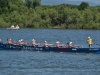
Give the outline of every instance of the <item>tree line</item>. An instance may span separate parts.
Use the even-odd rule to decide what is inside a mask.
[[[0,0],[0,27],[9,27],[13,24],[14,25],[19,25],[20,27],[37,28],[57,28],[74,29],[100,29],[100,12],[99,14],[100,10],[100,6],[88,6],[90,5],[86,2],[83,2],[79,5],[66,4],[54,5],[43,5],[41,4],[41,0]]]

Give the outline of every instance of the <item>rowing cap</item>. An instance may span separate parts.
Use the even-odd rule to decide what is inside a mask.
[[[69,43],[72,44],[72,42]]]
[[[47,42],[46,40],[45,42]]]
[[[35,39],[32,39],[32,41],[35,41]]]
[[[88,39],[90,38],[89,36]]]
[[[60,43],[58,40],[56,43]]]
[[[19,40],[22,41],[23,41],[23,39]]]

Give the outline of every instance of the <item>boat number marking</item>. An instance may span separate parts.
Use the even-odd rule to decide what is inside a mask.
[[[99,50],[96,48],[94,49],[88,49],[91,50]]]
[[[76,51],[78,49],[73,49],[71,50]]]

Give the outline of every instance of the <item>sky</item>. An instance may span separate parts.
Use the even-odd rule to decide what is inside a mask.
[[[100,5],[100,0],[41,0],[42,2],[42,4],[48,4],[46,5],[51,4],[60,4],[65,3],[78,4],[82,2],[89,2],[89,4],[94,5]]]
[[[100,4],[100,0],[63,0],[66,1],[85,1],[88,2],[86,1],[91,2],[98,4]]]

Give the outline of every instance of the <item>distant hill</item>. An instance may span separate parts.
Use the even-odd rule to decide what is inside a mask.
[[[43,6],[44,5],[56,5],[65,3],[66,4],[80,5],[82,1],[67,1],[63,0],[65,1],[61,0],[41,0]],[[86,2],[89,3],[90,6],[100,6],[100,5],[92,2]]]

